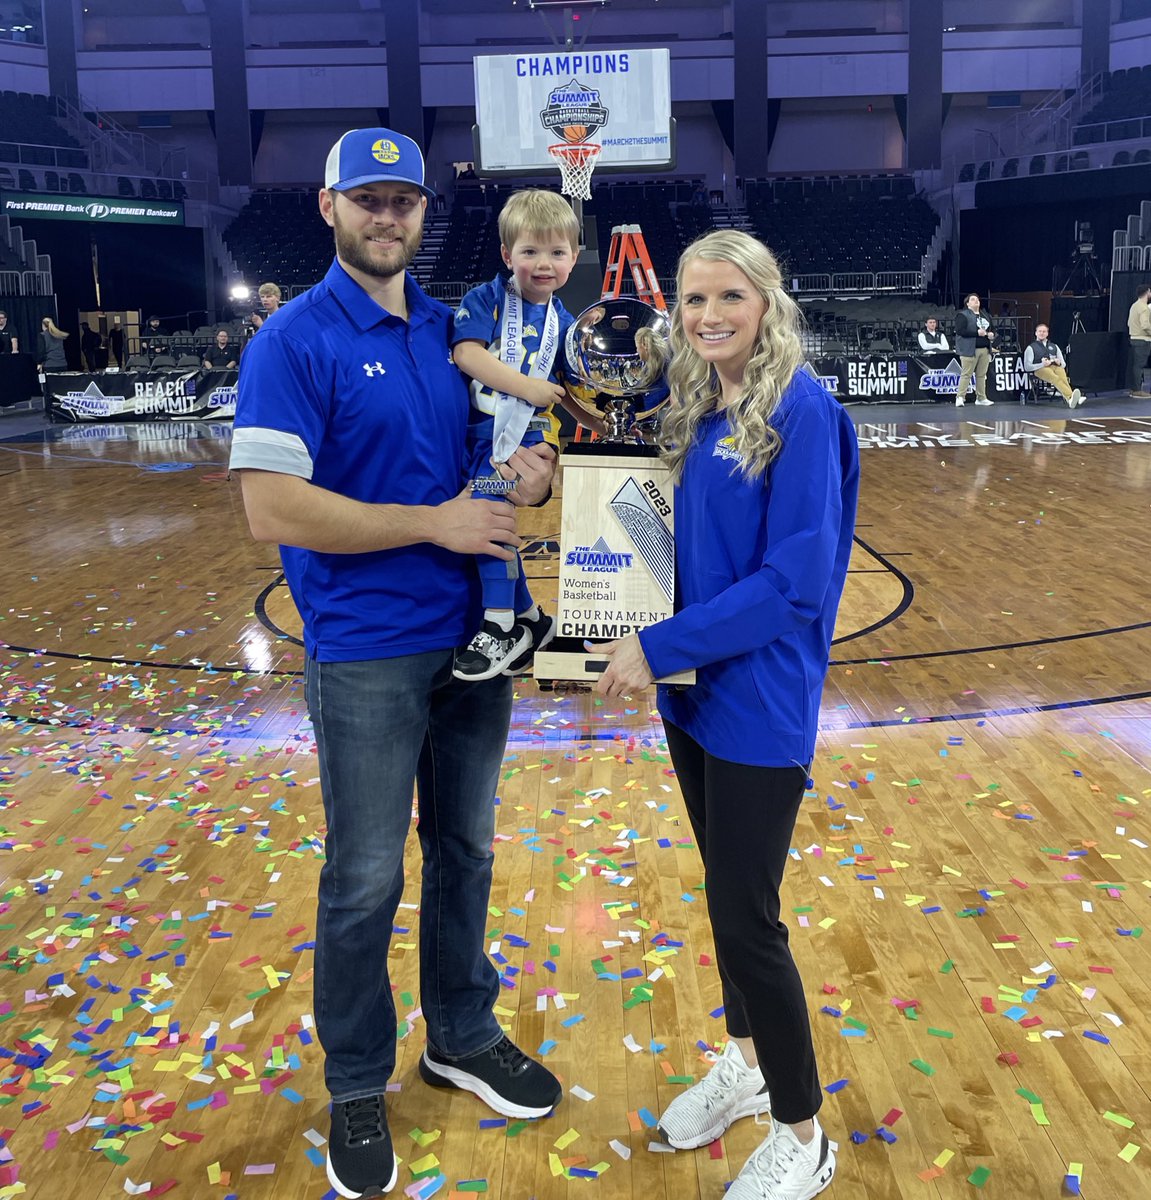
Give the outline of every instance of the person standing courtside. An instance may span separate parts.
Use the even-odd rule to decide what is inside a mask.
[[[1145,389],[1143,379],[1151,354],[1151,284],[1142,283],[1136,286],[1136,299],[1129,309],[1128,326],[1130,346],[1129,372],[1131,389],[1129,394],[1136,398],[1151,398],[1151,393]]]
[[[340,1196],[381,1195],[395,1186],[397,1167],[383,1101],[396,1058],[396,1016],[387,963],[393,920],[404,886],[404,847],[418,783],[418,833],[424,859],[420,911],[420,1000],[428,1033],[418,1072],[431,1086],[468,1089],[505,1117],[545,1116],[562,1097],[559,1081],[505,1037],[492,1011],[501,985],[485,950],[494,830],[494,794],[509,727],[512,679],[503,674],[477,684],[453,678],[454,653],[479,624],[481,610],[475,554],[511,559],[519,542],[510,505],[472,498],[466,483],[467,383],[449,356],[452,310],[426,296],[407,270],[419,246],[428,196],[422,154],[414,141],[386,128],[344,133],[328,154],[319,211],[335,235],[336,258],[323,281],[294,301],[249,344],[241,377],[230,467],[239,471],[249,523],[257,541],[280,543],[284,571],[304,625],[306,695],[316,739],[327,832],[319,889],[314,987],[317,1025],[332,1102],[327,1174]],[[546,497],[554,469],[554,450],[544,445],[516,450],[498,471],[519,481],[514,503],[536,503]]]
[[[836,1155],[816,1116],[823,1100],[803,985],[782,922],[780,888],[813,756],[831,639],[851,552],[859,481],[858,440],[851,420],[841,405],[802,370],[801,318],[769,250],[746,232],[728,230],[709,233],[686,248],[679,262],[668,377],[671,398],[659,441],[674,485],[675,615],[601,648],[611,659],[596,690],[617,698],[678,671],[694,667],[697,680],[687,688],[659,687],[658,702],[669,750],[705,868],[708,908],[722,986],[728,1043],[702,1080],[676,1096],[659,1118],[659,1134],[675,1149],[698,1148],[718,1139],[736,1119],[771,1113],[771,1129],[727,1191],[727,1200],[809,1200],[830,1186]]]
[[[993,402],[987,398],[986,391],[987,377],[990,363],[991,345],[995,337],[988,318],[980,310],[980,297],[972,292],[965,299],[965,307],[958,312],[955,323],[956,349],[961,359],[961,373],[955,403],[959,407],[966,403],[966,393],[974,373],[976,387],[976,405],[988,405]]]
[[[8,324],[8,314],[0,309],[0,354],[19,353],[19,341],[14,329]]]
[[[1024,369],[1055,387],[1071,409],[1084,402],[1080,389],[1072,387],[1066,369],[1066,362],[1058,345],[1049,340],[1049,330],[1047,324],[1041,323],[1035,328],[1035,340],[1027,346],[1024,356]]]

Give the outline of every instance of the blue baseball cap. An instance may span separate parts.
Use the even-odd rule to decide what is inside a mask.
[[[435,198],[435,192],[424,184],[424,159],[419,147],[411,138],[387,128],[377,127],[350,130],[339,138],[328,153],[325,169],[325,188],[340,191],[375,182],[409,183],[418,188],[426,197]]]

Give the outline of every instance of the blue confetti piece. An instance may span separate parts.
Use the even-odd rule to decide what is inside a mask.
[[[847,1079],[842,1079],[833,1083],[826,1085],[824,1090],[829,1094],[835,1094],[847,1086],[849,1082]]]
[[[1104,1044],[1110,1044],[1110,1039],[1103,1035],[1093,1031],[1084,1031],[1083,1037]]]

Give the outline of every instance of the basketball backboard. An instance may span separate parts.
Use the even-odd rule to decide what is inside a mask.
[[[477,123],[474,128],[476,173],[484,176],[556,174],[557,169],[548,148],[559,143],[590,143],[600,146],[596,173],[638,173],[669,169],[675,164],[674,129],[670,100],[670,58],[668,49],[613,50],[597,48],[558,53],[478,56],[474,60]]]

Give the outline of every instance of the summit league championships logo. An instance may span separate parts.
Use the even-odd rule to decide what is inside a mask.
[[[540,115],[542,125],[555,140],[573,143],[585,142],[596,134],[608,121],[609,111],[601,102],[599,90],[578,82],[573,76],[568,83],[552,90]]]

